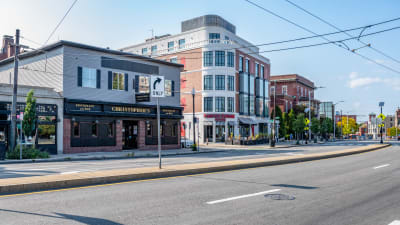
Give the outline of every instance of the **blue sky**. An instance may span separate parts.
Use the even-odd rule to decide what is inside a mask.
[[[49,42],[53,42],[62,39],[105,47],[118,48],[141,42],[152,35],[150,29],[154,29],[156,35],[180,33],[180,21],[206,14],[218,14],[236,26],[238,35],[254,44],[266,43],[311,35],[310,34],[251,5],[243,0],[215,0],[211,1],[157,0],[138,1],[132,0],[79,0]],[[327,87],[316,91],[316,97],[322,101],[346,101],[337,107],[352,114],[367,115],[371,112],[378,112],[378,101],[385,101],[384,114],[392,114],[400,104],[400,74],[387,70],[333,45],[262,54],[271,60],[273,74],[297,73],[314,81],[316,85]],[[74,0],[16,0],[12,1],[0,0],[2,11],[0,15],[0,35],[14,35],[16,27],[21,29],[21,35],[36,42],[44,43],[47,38]],[[343,29],[353,28],[399,17],[400,1],[394,0],[377,1],[371,0],[338,0],[334,1],[302,0],[291,0],[304,8]],[[253,0],[258,4],[317,33],[326,33],[336,31],[283,0]],[[364,42],[370,43],[376,48],[400,61],[400,29],[385,33],[363,38]],[[370,58],[400,71],[400,64],[382,56],[367,48],[362,48],[358,52]],[[262,47],[261,51],[285,47],[324,42],[321,38],[291,44]],[[392,23],[368,29],[364,33],[400,26],[400,20]],[[357,48],[362,46],[358,41],[345,42],[351,48]],[[23,39],[22,43],[35,48],[39,46]],[[347,38],[344,34],[330,37],[335,40]]]

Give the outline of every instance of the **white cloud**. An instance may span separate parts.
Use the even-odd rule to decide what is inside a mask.
[[[389,78],[371,77],[362,77],[356,72],[351,72],[349,76],[348,86],[351,88],[355,88],[362,87],[367,88],[372,85],[375,84],[383,84],[389,86],[395,90],[396,90],[400,91],[400,78],[396,77]]]

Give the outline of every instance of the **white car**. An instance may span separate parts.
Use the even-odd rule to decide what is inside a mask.
[[[181,148],[189,148],[194,144],[192,140],[186,139],[185,137],[181,137]]]

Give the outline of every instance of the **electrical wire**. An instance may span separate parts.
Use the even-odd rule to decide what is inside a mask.
[[[243,0],[261,9],[266,12],[279,18],[289,23],[306,31],[315,35],[319,35],[318,34],[309,29],[281,16],[249,0]],[[390,67],[376,61],[368,57],[356,52],[353,52],[345,47],[335,42],[331,43],[339,47],[355,54],[361,57],[366,60],[378,65],[393,72],[399,73],[400,74],[398,71]],[[323,36],[319,38],[321,38],[330,42],[332,41]]]

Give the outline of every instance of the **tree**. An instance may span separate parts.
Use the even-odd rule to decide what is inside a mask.
[[[320,122],[318,118],[314,117],[313,119],[312,117],[311,124],[311,130],[314,135],[318,135],[320,131]]]
[[[284,135],[284,131],[285,133],[284,127],[282,125],[283,118],[281,109],[277,106],[276,105],[275,109],[273,109],[271,113],[271,117],[269,117],[273,119],[274,114],[274,110],[276,110],[275,117],[278,117],[279,125],[280,125],[279,132],[279,137],[285,136]]]
[[[353,118],[343,117],[342,116],[342,120],[336,124],[341,127],[343,127],[343,135],[353,134],[357,132],[359,126],[358,126]]]
[[[397,130],[397,135],[400,135],[400,128],[392,127],[390,128],[388,128],[387,131],[387,135],[393,137],[397,136],[396,135],[396,128]]]
[[[297,140],[299,140],[299,136],[304,132],[305,124],[305,118],[303,113],[299,113],[301,114],[297,115],[296,120],[294,122],[294,131],[296,132],[297,136]]]
[[[23,131],[26,136],[34,136],[36,132],[35,133],[36,126],[35,128],[36,122],[36,99],[34,96],[33,98],[34,92],[33,90],[30,90],[27,95],[26,104],[24,115],[23,119],[22,126]]]
[[[288,114],[288,133],[290,134],[294,134],[294,122],[296,118],[296,116],[293,109],[292,108]]]

